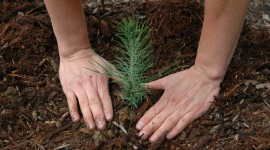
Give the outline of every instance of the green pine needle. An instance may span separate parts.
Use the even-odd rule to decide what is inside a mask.
[[[113,47],[123,55],[123,57],[115,56],[114,67],[111,67],[105,63],[109,69],[103,66],[91,57],[89,62],[102,70],[106,71],[107,75],[103,74],[109,77],[113,77],[121,82],[123,92],[122,95],[128,105],[132,105],[132,106],[137,108],[139,103],[148,97],[147,94],[152,92],[146,88],[145,83],[156,79],[162,76],[162,74],[166,71],[171,67],[180,61],[176,61],[177,59],[166,69],[152,77],[146,79],[145,74],[146,70],[150,68],[153,64],[155,58],[150,54],[154,51],[149,49],[151,48],[153,41],[148,42],[151,35],[151,30],[148,24],[144,22],[139,22],[139,17],[134,17],[121,18],[121,22],[117,22],[118,24],[117,28],[119,32],[116,36],[121,40],[117,42],[119,47]],[[103,73],[93,70],[92,71],[102,74]],[[185,65],[180,67],[186,67]]]

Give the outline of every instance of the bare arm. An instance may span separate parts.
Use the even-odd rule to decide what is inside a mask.
[[[80,50],[90,49],[90,46],[87,31],[86,25],[85,18],[82,6],[82,2],[79,0],[45,0],[45,3],[50,16],[54,31],[55,34],[57,39],[59,49],[60,57],[69,57],[73,54]]]
[[[106,121],[111,121],[113,117],[113,113],[111,99],[109,95],[108,81],[108,77],[96,73],[86,69],[84,67],[106,74],[104,71],[89,63],[89,54],[94,59],[105,66],[104,62],[109,63],[105,60],[101,61],[100,57],[96,54],[93,51],[90,47],[82,4],[81,0],[44,0],[51,19],[53,27],[57,40],[59,50],[60,58],[59,76],[63,90],[67,98],[70,114],[74,122],[75,121],[79,121],[80,117],[78,111],[77,100],[78,98],[79,103],[85,122],[89,129],[94,129],[97,127],[100,131],[106,128]],[[84,54],[88,54],[88,56]]]
[[[236,0],[238,1],[230,0],[206,0],[205,9],[205,14],[203,28],[199,45],[197,56],[195,63],[195,67],[196,66],[200,67],[208,73],[208,77],[214,79],[223,79],[227,70],[229,64],[233,55],[242,27],[245,18],[247,6],[248,4],[248,0]]]
[[[210,108],[214,100],[214,96],[219,94],[220,88],[220,83],[222,82],[235,49],[239,37],[246,12],[248,0],[206,0],[204,22],[197,55],[194,66],[187,70],[173,74],[158,80],[149,83],[149,88],[165,89],[164,93],[158,102],[141,118],[136,127],[140,131],[139,135],[144,139],[150,137],[150,142],[156,142],[167,130],[169,132],[166,137],[171,139],[181,132],[187,126],[193,121],[199,117]]]

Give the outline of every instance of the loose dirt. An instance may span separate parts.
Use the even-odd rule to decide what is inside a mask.
[[[68,105],[60,84],[58,72],[59,59],[57,43],[52,28],[49,17],[44,4],[38,1],[34,2],[26,0],[4,0],[0,6],[0,120],[0,149],[124,149],[232,149],[265,149],[270,148],[270,127],[269,123],[270,111],[270,87],[269,83],[270,73],[270,40],[269,27],[253,25],[258,20],[257,13],[248,14],[234,55],[230,64],[224,81],[221,86],[221,92],[210,110],[200,118],[192,123],[174,139],[170,141],[165,139],[163,141],[152,144],[141,140],[135,127],[138,120],[146,111],[158,101],[164,91],[153,91],[154,94],[137,108],[133,110],[125,105],[118,93],[120,88],[116,85],[110,83],[110,93],[112,98],[114,111],[114,121],[125,128],[128,134],[124,133],[118,126],[111,122],[104,131],[91,131],[87,129],[83,120],[77,123],[73,123],[68,113]],[[153,45],[155,62],[152,68],[147,71],[147,76],[152,76],[166,68],[175,60],[177,55],[181,53],[181,60],[175,67],[183,65],[193,65],[196,55],[202,25],[204,9],[203,2],[183,0],[175,1],[166,0],[159,2],[137,2],[106,2],[102,5],[95,3],[83,2],[90,42],[97,53],[109,61],[114,59],[113,53],[118,54],[116,50],[112,49],[117,31],[112,27],[116,25],[115,20],[119,20],[119,15],[125,16],[133,12],[148,21],[153,29],[151,39],[155,41]],[[258,7],[269,8],[266,4]],[[187,69],[182,68],[171,73]]]

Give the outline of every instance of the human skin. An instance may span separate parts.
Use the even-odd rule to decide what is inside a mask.
[[[81,1],[77,0],[45,0],[45,3],[50,16],[56,38],[57,38],[60,60],[59,75],[62,87],[67,99],[71,116],[74,122],[80,121],[80,117],[78,112],[77,99],[78,99],[84,120],[89,129],[94,129],[97,127],[100,131],[106,128],[106,121],[111,121],[113,118],[113,110],[110,95],[109,97],[108,81],[108,77],[93,72],[84,68],[85,67],[105,74],[104,71],[89,63],[89,57],[91,56],[105,66],[103,62],[99,58],[90,47],[84,14]],[[108,63],[105,59],[104,61]]]
[[[145,139],[151,135],[149,139],[150,142],[156,142],[162,134],[168,132],[166,136],[167,139],[172,139],[184,129],[190,123],[201,116],[206,112],[214,101],[214,96],[218,96],[220,89],[220,84],[223,80],[237,44],[245,16],[248,3],[248,0],[206,0],[205,5],[205,13],[203,26],[197,54],[194,66],[187,70],[173,74],[148,84],[149,88],[161,89],[165,89],[164,93],[160,99],[138,122],[136,128],[140,131],[139,136],[143,135],[141,139]]]
[[[189,69],[168,76],[152,82],[148,83],[148,88],[160,89],[164,89],[164,93],[160,99],[139,121],[136,126],[140,131],[139,135],[143,135],[142,140],[149,137],[149,142],[156,142],[163,133],[167,133],[166,137],[171,140],[184,129],[190,123],[201,116],[209,109],[214,100],[214,96],[219,94],[220,88],[220,83],[222,82],[236,46],[239,37],[246,12],[248,0],[206,0],[204,22],[197,55],[194,66]],[[73,121],[79,121],[80,117],[78,111],[76,96],[77,97],[83,114],[84,119],[90,130],[96,127],[100,130],[105,129],[106,121],[111,121],[113,117],[112,103],[109,95],[108,84],[108,78],[104,76],[83,68],[85,67],[105,73],[104,71],[100,70],[88,62],[88,56],[83,53],[86,53],[102,63],[90,47],[86,27],[81,1],[75,0],[68,0],[70,1],[60,0],[55,1],[49,0],[44,0],[49,13],[57,40],[59,49],[60,61],[60,68],[59,72],[61,84],[66,95],[70,111]]]

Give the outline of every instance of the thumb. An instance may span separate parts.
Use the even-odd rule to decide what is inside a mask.
[[[160,79],[144,84],[146,85],[146,88],[151,89],[165,89],[166,81],[167,83],[168,76],[166,77],[164,77]]]

